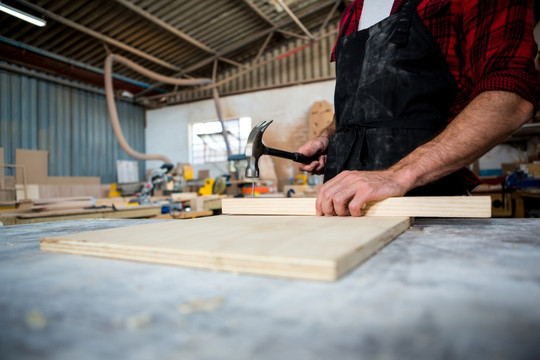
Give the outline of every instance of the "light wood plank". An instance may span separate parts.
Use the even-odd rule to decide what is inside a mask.
[[[9,213],[5,215],[0,215],[0,221],[5,225],[28,224],[45,222],[62,221],[80,219],[96,219],[100,218],[105,219],[145,218],[153,217],[161,213],[161,205],[140,205],[138,206],[117,206],[116,210],[112,209],[82,209],[39,212],[26,213]]]
[[[296,217],[222,216],[158,223],[58,236],[41,239],[41,249],[47,251],[96,256],[206,269],[314,280],[333,281],[360,264],[409,227],[412,219],[405,217],[368,218],[320,217]]]
[[[377,202],[368,203],[365,209],[365,216],[398,216],[421,217],[431,217],[486,218],[491,216],[491,200],[489,196],[457,196],[455,197],[396,197]],[[222,210],[223,214],[246,215],[316,215],[315,198],[228,198],[222,200]]]

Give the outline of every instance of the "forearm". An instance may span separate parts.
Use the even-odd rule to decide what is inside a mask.
[[[532,117],[533,108],[532,104],[514,93],[499,91],[483,92],[478,96],[433,140],[419,147],[406,157],[389,169],[407,190],[427,184],[470,164],[503,140]]]
[[[326,128],[324,128],[319,136],[320,137],[325,137],[329,139],[330,138],[333,136],[334,136],[336,128],[335,119],[335,114],[332,121]]]

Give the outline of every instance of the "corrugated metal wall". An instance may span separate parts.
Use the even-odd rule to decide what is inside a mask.
[[[116,140],[110,123],[104,95],[74,88],[21,74],[0,70],[0,147],[4,147],[6,164],[15,164],[15,148],[49,150],[48,172],[50,176],[100,176],[102,183],[116,182],[116,160],[133,160],[121,149]],[[125,137],[131,147],[140,152],[145,152],[145,112],[143,107],[120,100],[117,105],[122,129]],[[144,180],[145,172],[144,162],[139,161],[140,180]]]
[[[242,68],[234,67],[217,76],[217,82],[240,73],[242,74],[218,87],[221,96],[241,92],[259,90],[277,86],[285,86],[314,81],[328,80],[335,78],[335,64],[330,62],[330,55],[337,37],[338,23],[328,25],[325,33],[333,33],[308,47],[306,41],[301,39],[293,39],[279,47],[265,52],[256,63],[252,61],[244,64],[247,68],[253,67],[258,63],[269,62],[250,71]],[[167,95],[167,105],[202,99],[211,97],[211,90],[199,91],[187,90],[175,95]],[[279,56],[284,58],[274,61],[269,60]]]

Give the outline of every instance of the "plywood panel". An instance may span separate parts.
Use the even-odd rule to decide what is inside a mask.
[[[53,184],[58,185],[56,184],[65,185],[65,184],[72,185],[100,185],[101,183],[100,177],[94,177],[62,176],[48,176],[45,183],[49,184]]]
[[[101,185],[97,184],[40,184],[39,187],[39,193],[42,198],[51,198],[72,197],[89,196],[98,198],[102,197]]]
[[[368,203],[364,210],[366,216],[399,216],[422,217],[491,217],[491,200],[489,196],[457,196],[455,197],[399,197],[391,198],[381,201]],[[315,198],[228,198],[222,200],[222,212],[227,214],[244,215],[316,215]]]
[[[26,173],[26,184],[43,184],[47,182],[48,164],[48,151],[21,149],[16,149],[16,165],[24,165]],[[16,175],[17,183],[22,185],[23,181],[22,170],[17,170]]]
[[[223,215],[212,217],[152,224],[59,236],[41,239],[41,249],[47,251],[70,253],[184,266],[196,268],[229,271],[303,279],[333,281],[365,260],[410,226],[411,220],[406,217],[366,218],[322,217],[299,217],[229,216]]]

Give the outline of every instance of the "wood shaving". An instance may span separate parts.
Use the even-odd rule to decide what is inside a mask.
[[[220,306],[224,302],[224,298],[220,297],[213,297],[215,298],[203,299],[199,299],[183,303],[178,306],[178,311],[183,314],[189,314],[199,312],[212,312]]]

